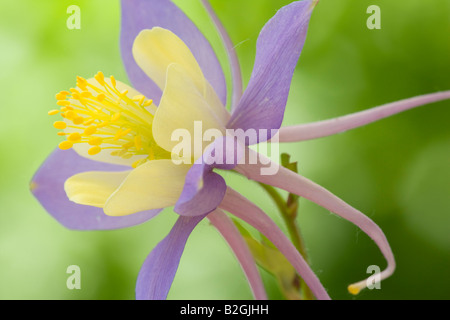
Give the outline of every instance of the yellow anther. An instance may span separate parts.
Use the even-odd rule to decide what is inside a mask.
[[[62,136],[68,135],[64,132],[58,132],[57,135]]]
[[[131,130],[129,127],[128,129],[124,130],[120,129],[116,134],[114,137],[115,142],[116,141],[123,137],[124,136],[125,136],[132,131]]]
[[[64,114],[67,119],[72,120],[77,117],[77,113],[75,111],[71,110],[64,113]]]
[[[90,119],[89,119],[83,122],[85,123],[82,123],[86,126],[88,126],[94,123],[95,121],[96,120],[92,118]]]
[[[96,97],[99,102],[102,102],[105,98],[106,97],[105,94],[101,93],[96,96],[98,97]]]
[[[124,131],[120,130],[115,134],[115,135],[113,139],[116,141],[120,139],[122,136],[122,132]]]
[[[121,116],[121,115],[120,111],[119,113],[115,113],[112,117],[111,115],[111,122],[114,122],[119,120]]]
[[[144,107],[150,106],[153,102],[154,101],[150,99],[150,100],[145,101],[142,105]]]
[[[84,118],[80,116],[78,116],[73,119],[73,123],[76,125],[79,125],[83,123],[84,122]]]
[[[61,92],[55,95],[55,98],[58,100],[65,100],[68,94],[69,95],[70,93],[66,91],[61,91]]]
[[[101,148],[99,146],[95,146],[93,147],[88,150],[88,154],[91,155],[95,155],[101,152]]]
[[[349,293],[351,293],[353,295],[358,295],[360,293],[361,289],[360,287],[353,285],[349,285],[348,288]]]
[[[74,110],[74,108],[70,106],[65,106],[61,108],[61,111],[65,112],[66,111]]]
[[[123,90],[121,93],[121,94],[124,98],[128,93],[130,91],[126,90]]]
[[[141,95],[137,95],[133,97],[132,100],[138,102],[142,100],[143,99],[145,99],[145,96]]]
[[[123,134],[124,136],[129,134],[132,130],[133,129],[130,128],[126,129],[124,132],[123,130]]]
[[[67,107],[61,107],[61,111],[64,112],[68,111],[73,110],[73,108],[69,106],[65,106]]]
[[[153,149],[149,149],[148,152],[148,158],[151,160],[155,160],[155,151],[154,153]]]
[[[69,141],[76,142],[81,141],[82,137],[79,133],[75,132],[73,133],[71,133],[68,138]]]
[[[80,93],[79,90],[75,89],[76,88],[72,88],[68,90],[71,92],[69,93],[75,94],[79,94]]]
[[[123,157],[128,151],[125,149],[120,149],[122,150],[118,151],[117,155]]]
[[[151,160],[155,160],[155,155],[153,149],[149,149],[149,153],[148,158]]]
[[[67,150],[73,147],[73,143],[69,141],[64,141],[59,144],[59,148],[62,150]]]
[[[66,128],[67,126],[67,124],[65,122],[61,121],[58,121],[54,122],[53,126],[57,129],[62,130]]]
[[[128,149],[134,146],[134,142],[129,142],[125,144],[124,143],[123,148]]]
[[[116,86],[116,81],[114,77],[115,76],[110,76],[111,83],[115,89]]]
[[[132,100],[138,103],[138,105],[142,106],[142,105],[145,100],[145,96],[141,95],[137,95],[133,97]]]
[[[105,121],[97,125],[97,128],[102,128],[108,126],[110,123],[107,121]]]
[[[48,115],[55,115],[59,113],[61,111],[59,110],[52,110],[48,112]]]
[[[81,96],[84,98],[88,98],[92,97],[92,96],[91,92],[87,91],[85,91],[81,93]]]
[[[89,144],[94,146],[101,145],[103,139],[99,137],[94,137],[90,138],[88,142]]]
[[[142,148],[142,140],[140,135],[136,135],[138,136],[135,136],[134,141],[135,146],[137,151],[140,151]]]
[[[103,73],[100,71],[93,77],[102,85],[104,85],[105,84],[104,77]]]
[[[86,79],[83,78],[78,76],[77,79],[77,86],[83,90],[86,90],[87,83]]]
[[[93,134],[97,131],[97,128],[95,126],[91,126],[89,127],[84,130],[84,134],[88,136],[92,135]]]
[[[57,105],[62,106],[70,106],[70,101],[64,100],[59,100],[58,102],[57,100]]]
[[[132,168],[136,168],[141,164],[141,160],[136,160],[134,163],[133,161]]]
[[[133,168],[136,168],[141,165],[148,161],[148,159],[144,158],[146,159],[141,159],[134,162],[132,165]]]

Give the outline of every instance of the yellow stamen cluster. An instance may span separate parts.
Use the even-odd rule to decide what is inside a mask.
[[[111,150],[110,155],[129,159],[135,155],[146,155],[148,157],[137,161],[132,165],[135,167],[149,160],[155,159],[155,153],[165,158],[168,154],[155,144],[152,134],[152,125],[154,110],[153,102],[140,95],[129,98],[127,89],[121,92],[117,89],[117,82],[113,76],[105,79],[104,74],[99,71],[91,81],[77,76],[77,88],[73,88],[68,91],[62,91],[56,95],[57,104],[60,108],[48,112],[49,115],[59,115],[64,119],[54,122],[55,129],[64,130],[57,133],[67,139],[59,144],[60,149],[67,150],[79,143],[85,143],[89,145],[88,154],[92,156],[99,154],[103,150]]]

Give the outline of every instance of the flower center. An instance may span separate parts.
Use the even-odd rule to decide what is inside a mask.
[[[47,112],[50,116],[60,114],[64,120],[54,122],[54,128],[64,130],[57,134],[68,139],[59,144],[59,149],[66,150],[71,148],[76,144],[89,144],[88,155],[95,156],[103,150],[109,150],[111,155],[129,159],[136,155],[146,155],[133,163],[134,168],[149,160],[170,158],[170,153],[158,146],[155,141],[152,134],[152,125],[154,114],[156,110],[152,100],[138,94],[131,97],[128,89],[120,91],[120,87],[125,85],[117,82],[113,76],[106,78],[100,71],[93,79],[87,80],[77,76],[77,89],[73,88],[68,91],[62,91],[56,95],[57,103],[61,108]]]

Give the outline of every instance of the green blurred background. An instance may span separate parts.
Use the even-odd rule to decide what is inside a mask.
[[[76,76],[90,77],[100,70],[126,82],[119,51],[120,8],[118,0],[0,1],[0,122],[0,299],[133,299],[135,282],[139,269],[147,254],[169,231],[177,216],[169,209],[152,221],[129,229],[100,232],[80,232],[67,230],[47,214],[29,192],[28,185],[33,174],[59,141],[47,111],[55,107],[54,93],[74,86]],[[301,200],[299,221],[314,269],[334,299],[449,299],[450,275],[450,132],[449,128],[450,102],[441,102],[404,113],[350,132],[309,142],[283,145],[282,150],[290,153],[299,164],[301,173],[325,187],[375,220],[385,231],[397,260],[398,268],[393,276],[381,284],[381,290],[366,290],[355,298],[346,291],[347,284],[367,278],[366,267],[374,264],[384,268],[385,263],[375,244],[352,224],[305,200]],[[285,118],[286,125],[315,121],[342,115],[411,96],[450,89],[450,0],[321,0],[313,14],[306,44],[295,74]],[[218,233],[204,222],[195,231],[189,241],[169,297],[173,299],[252,299],[251,293],[236,260]],[[280,7],[293,1],[279,0],[211,0],[212,4],[223,21],[237,47],[245,81],[249,78],[253,63],[256,39],[262,26]],[[284,228],[276,213],[276,208],[260,189],[248,181],[225,174],[230,184],[256,202]],[[182,7],[205,32],[224,62],[225,56],[211,25],[197,0],[177,0]],[[370,30],[366,27],[367,7],[375,3],[381,7],[382,30]],[[81,30],[68,30],[66,8],[73,3],[81,7]],[[81,290],[68,290],[66,268],[74,264],[81,267]],[[280,300],[281,296],[270,277],[263,273],[271,298]]]

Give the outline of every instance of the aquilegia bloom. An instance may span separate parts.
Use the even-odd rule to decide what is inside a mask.
[[[106,78],[100,71],[93,79],[78,78],[76,88],[57,94],[59,108],[48,113],[62,118],[53,125],[61,130],[60,135],[66,138],[41,167],[32,180],[32,191],[49,213],[69,229],[96,230],[128,227],[151,219],[164,208],[173,206],[180,217],[168,235],[153,250],[144,262],[137,280],[136,295],[137,299],[165,299],[172,283],[187,239],[198,223],[207,217],[227,241],[241,264],[256,299],[266,299],[265,291],[253,257],[240,233],[225,211],[247,222],[267,237],[289,261],[317,299],[329,299],[328,294],[299,252],[269,217],[254,204],[228,186],[215,169],[234,170],[253,180],[280,188],[308,199],[354,223],[374,240],[387,260],[387,268],[379,275],[383,279],[391,275],[395,267],[393,255],[384,234],[373,221],[328,191],[307,179],[256,154],[247,145],[268,140],[290,142],[312,139],[348,130],[421,105],[450,98],[450,91],[412,98],[332,120],[280,129],[293,73],[304,43],[311,14],[317,1],[309,0],[294,2],[278,11],[262,30],[258,39],[254,69],[247,88],[243,93],[239,65],[230,40],[207,1],[202,1],[221,34],[228,53],[233,79],[231,113],[225,109],[227,91],[221,67],[209,43],[189,19],[170,0],[122,0],[122,22],[121,47],[124,64],[134,89],[112,77]],[[201,123],[201,137],[207,132],[214,132],[208,143],[197,149],[193,140],[187,143],[195,152],[180,151],[177,132],[185,132],[194,137]],[[243,140],[229,134],[230,130],[259,133],[252,139]],[[351,292],[356,293],[367,285],[365,280],[349,286]],[[262,174],[262,170],[269,165],[277,168],[271,175]],[[252,163],[246,161],[253,156],[259,161]]]

